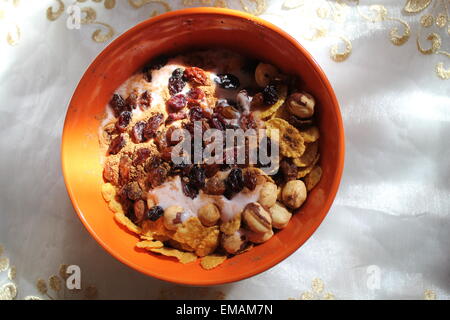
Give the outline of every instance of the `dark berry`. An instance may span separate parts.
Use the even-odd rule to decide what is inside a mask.
[[[181,94],[176,94],[178,95],[173,96],[167,101],[167,105],[170,110],[175,112],[179,111],[185,107],[186,107],[187,103],[187,99],[186,99],[185,95]]]
[[[166,135],[165,135],[167,143],[171,146],[173,146],[177,144],[182,141],[182,137],[178,134],[178,138],[175,138],[176,134],[173,133],[177,130],[181,130],[181,129],[175,126],[170,126],[166,132]]]
[[[132,118],[132,113],[129,111],[125,111],[120,114],[120,115],[117,122],[116,123],[116,127],[120,132],[124,132],[129,124]]]
[[[149,108],[151,106],[152,98],[151,94],[147,91],[145,91],[141,94],[140,101],[140,106],[141,110],[145,110]]]
[[[185,119],[187,116],[187,112],[184,110],[181,111],[176,113],[170,113],[167,118],[165,124],[166,122],[166,126],[174,121]]]
[[[203,117],[203,113],[202,109],[199,106],[195,106],[191,108],[189,112],[190,121],[193,122],[201,120]]]
[[[170,77],[168,83],[168,87],[170,95],[174,95],[182,91],[185,85],[185,81],[183,79],[175,77],[171,76],[173,77]]]
[[[131,93],[125,101],[127,106],[127,110],[132,110],[136,108],[137,107],[138,99],[137,95],[135,93]]]
[[[275,104],[278,100],[278,94],[275,86],[273,85],[267,85],[263,90],[262,95],[263,93],[263,100],[266,105],[271,105]]]
[[[230,171],[230,172],[225,182],[226,188],[225,196],[229,199],[231,199],[232,198],[234,194],[239,193],[244,187],[244,183],[243,179],[242,170],[239,168],[235,168]]]
[[[178,68],[174,70],[172,74],[172,77],[175,78],[181,78],[183,77],[184,69],[180,68]]]
[[[181,182],[182,184],[182,188],[183,192],[186,196],[191,198],[193,199],[198,195],[199,191],[195,187],[190,184],[184,179],[183,178]]]
[[[221,114],[215,114],[211,117],[210,122],[211,127],[219,130],[224,131],[226,127],[226,125],[224,122],[224,121],[220,115]]]
[[[188,176],[189,178],[189,184],[193,187],[197,189],[200,189],[204,187],[206,178],[205,171],[202,167],[198,166],[193,166],[190,171]]]
[[[108,151],[108,154],[116,155],[124,146],[125,144],[125,140],[123,136],[121,135],[119,135],[111,141]]]
[[[164,212],[163,208],[159,206],[154,206],[148,210],[146,214],[146,218],[152,221],[156,221],[157,220],[162,216],[163,216]]]
[[[163,115],[159,113],[149,118],[149,119],[146,124],[144,129],[143,130],[143,136],[145,140],[147,140],[155,137],[158,128],[159,128],[163,121]]]
[[[144,141],[144,136],[143,134],[146,123],[143,121],[139,121],[134,125],[132,130],[131,135],[132,138],[135,143],[140,143]]]
[[[228,89],[235,89],[239,88],[240,84],[240,83],[239,79],[235,76],[231,74],[218,74],[216,78],[215,77],[215,81],[221,88]]]
[[[115,117],[117,117],[119,116],[121,112],[126,111],[127,107],[126,103],[122,96],[119,94],[114,94],[110,102],[110,105],[113,111]]]

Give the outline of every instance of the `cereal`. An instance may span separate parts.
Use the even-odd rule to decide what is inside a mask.
[[[274,228],[278,229],[282,229],[286,227],[290,220],[292,216],[292,213],[287,210],[286,207],[281,204],[281,203],[277,202],[276,204],[272,206],[269,210],[269,212],[272,218],[272,224]]]
[[[137,226],[128,218],[122,213],[118,212],[116,212],[114,216],[115,220],[120,224],[127,228],[130,231],[134,233],[139,234],[141,233],[141,228],[140,228]]]
[[[102,195],[105,201],[109,202],[114,199],[115,195],[116,195],[116,191],[114,187],[111,183],[106,183],[102,185],[102,191],[101,189]]]
[[[320,166],[315,166],[310,173],[306,176],[304,180],[305,180],[306,187],[308,191],[312,190],[318,183],[320,181],[322,174],[322,170]]]
[[[310,173],[318,161],[320,157],[320,153],[319,155],[318,153],[312,164],[307,167],[305,167],[298,171],[297,175],[297,179],[303,178],[304,177]]]
[[[300,132],[304,140],[304,143],[312,143],[318,140],[320,136],[320,134],[319,129],[315,126],[311,126],[308,128],[300,131]]]
[[[225,234],[227,235],[231,235],[235,233],[236,231],[240,229],[241,225],[241,214],[237,214],[234,218],[229,220],[230,221],[223,222],[220,226],[220,231]]]
[[[161,248],[165,245],[160,241],[152,241],[147,240],[143,241],[136,243],[136,247],[139,248],[148,249]]]
[[[293,158],[293,162],[296,166],[301,167],[306,167],[312,164],[314,161],[317,155],[318,151],[318,141],[315,142],[307,144],[306,145],[305,151],[301,157],[297,158]]]
[[[214,255],[209,255],[202,258],[201,257],[200,264],[204,269],[209,270],[210,270],[217,267],[223,263],[227,258],[228,257],[224,255],[212,254]]]
[[[183,264],[185,264],[193,262],[197,260],[197,256],[194,254],[190,252],[184,252],[177,249],[171,248],[164,247],[160,248],[150,248],[149,251],[161,254],[162,255],[170,257],[174,257],[178,259],[178,261],[182,263]]]
[[[305,147],[303,138],[298,130],[286,121],[278,118],[267,120],[266,125],[268,129],[268,136],[272,138],[273,134],[273,130],[279,130],[279,136],[280,154],[289,157],[297,158],[301,156],[305,151]]]

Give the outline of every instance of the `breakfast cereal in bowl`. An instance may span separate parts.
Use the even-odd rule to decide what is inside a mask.
[[[128,79],[114,92],[106,109],[106,115],[99,129],[99,142],[104,153],[102,194],[117,221],[137,236],[136,248],[174,258],[185,264],[201,259],[199,264],[206,269],[215,268],[232,256],[251,250],[253,246],[266,242],[277,232],[287,226],[293,214],[302,214],[300,209],[322,176],[322,170],[319,164],[320,133],[314,118],[316,105],[314,97],[305,91],[297,77],[280,71],[276,66],[224,49],[210,49],[189,52],[169,57],[158,57]]]

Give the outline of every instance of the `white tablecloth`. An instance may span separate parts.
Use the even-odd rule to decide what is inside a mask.
[[[31,295],[49,299],[93,297],[104,298],[131,298],[324,299],[450,299],[450,60],[449,0],[388,1],[322,0],[256,0],[114,1],[0,0],[0,242],[4,249],[0,259],[0,297],[21,299]],[[248,280],[212,288],[194,288],[178,286],[147,277],[121,264],[102,249],[82,226],[73,209],[66,192],[60,167],[60,150],[61,134],[68,101],[84,71],[101,50],[114,38],[140,21],[167,10],[200,5],[223,5],[253,12],[283,28],[299,40],[314,56],[327,73],[340,102],[346,133],[346,164],[341,186],[334,205],[318,230],[297,252],[275,267]],[[48,281],[49,276],[58,275],[60,264],[76,264],[82,269],[82,291],[75,293],[63,288],[58,291],[57,280]],[[66,11],[73,4],[81,8],[86,16],[80,29],[69,29],[74,26]],[[49,286],[46,294],[44,284]]]

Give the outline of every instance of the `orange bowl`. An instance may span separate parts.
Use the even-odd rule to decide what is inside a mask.
[[[324,73],[311,56],[296,40],[275,26],[257,17],[234,10],[211,8],[196,8],[170,12],[142,22],[113,41],[95,60],[86,71],[74,93],[67,112],[62,139],[62,168],[68,193],[79,217],[92,236],[111,254],[125,264],[143,273],[163,280],[190,285],[216,285],[241,280],[264,271],[280,262],[300,247],[318,227],[330,208],[340,183],[344,159],[344,132],[338,103],[332,88]],[[204,48],[212,46],[225,47],[273,64],[286,72],[299,75],[307,89],[317,100],[317,117],[321,132],[320,150],[323,173],[321,181],[309,195],[308,199],[286,228],[279,232],[267,242],[232,258],[213,270],[206,271],[199,266],[198,262],[184,265],[169,258],[142,252],[135,249],[136,237],[122,229],[115,221],[101,194],[102,176],[101,153],[97,136],[101,119],[105,111],[105,107],[115,89],[152,58],[161,54],[175,53],[193,48]]]

